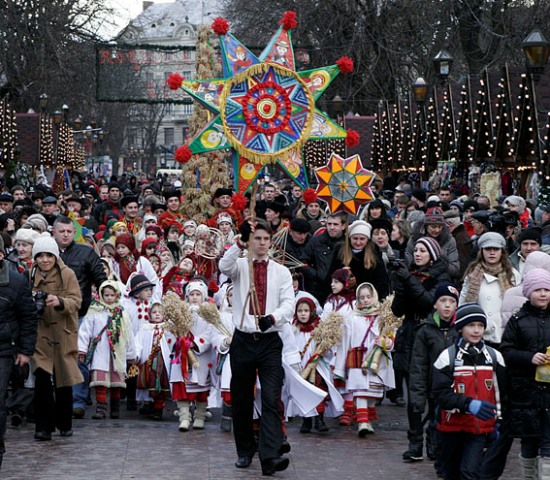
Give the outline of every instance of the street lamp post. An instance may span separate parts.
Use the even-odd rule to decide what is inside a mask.
[[[421,159],[422,153],[422,143],[424,142],[425,130],[426,130],[425,125],[426,120],[425,115],[425,105],[427,98],[429,87],[429,85],[423,77],[418,77],[411,86],[413,98],[417,106],[416,117],[416,124],[415,159],[417,174],[423,159]]]

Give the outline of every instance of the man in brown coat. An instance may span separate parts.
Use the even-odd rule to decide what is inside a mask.
[[[445,220],[456,243],[459,256],[460,268],[459,278],[462,279],[466,269],[471,260],[472,248],[472,242],[470,237],[466,231],[460,217],[460,213],[455,210],[447,210],[444,215]]]

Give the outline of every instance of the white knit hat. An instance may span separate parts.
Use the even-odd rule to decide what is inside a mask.
[[[17,230],[14,238],[14,242],[20,241],[25,242],[29,244],[34,244],[36,239],[40,236],[40,233],[32,229],[28,228],[21,228]]]
[[[186,296],[188,296],[191,292],[195,291],[199,291],[202,295],[203,297],[203,301],[208,299],[208,288],[204,281],[200,279],[193,279],[187,284],[186,289]]]
[[[357,220],[349,225],[348,230],[348,236],[350,237],[353,235],[359,234],[367,236],[370,240],[372,229],[370,224],[363,220]]]
[[[54,238],[48,233],[44,232],[40,236],[36,238],[33,246],[32,253],[33,258],[34,258],[41,253],[49,253],[53,255],[59,260],[59,248]]]

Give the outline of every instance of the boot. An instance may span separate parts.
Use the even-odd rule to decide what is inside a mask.
[[[119,419],[120,417],[120,399],[118,398],[112,398],[111,396],[110,401],[110,418],[113,419]]]
[[[302,423],[300,430],[300,433],[310,433],[312,428],[312,418],[310,417],[304,417]]]
[[[105,402],[98,402],[96,408],[96,413],[92,415],[92,419],[99,420],[106,419],[107,409],[107,403]]]
[[[222,414],[220,427],[221,431],[228,433],[231,432],[232,428],[232,413],[231,406],[227,404],[224,402],[222,406]]]
[[[354,412],[354,406],[353,401],[345,401],[344,406],[344,412],[340,417],[339,421],[339,425],[344,426],[349,426],[351,425]]]
[[[196,402],[196,408],[194,414],[193,428],[201,430],[204,429],[204,426],[206,415],[207,406],[206,402]]]
[[[189,430],[191,421],[190,405],[190,401],[177,401],[178,410],[177,413],[179,417],[179,431],[183,432],[187,432]]]
[[[539,461],[538,466],[538,477],[534,477],[534,478],[538,478],[540,480],[550,480],[550,458],[546,457],[541,457],[537,460]]]
[[[138,413],[143,416],[152,416],[154,413],[154,403],[152,402],[145,402],[141,408],[139,408]]]
[[[523,458],[520,453],[519,457],[520,463],[522,470],[523,480],[538,480],[537,463],[537,458]]]
[[[329,431],[329,429],[325,423],[324,420],[324,414],[322,413],[318,413],[320,414],[315,417],[314,426],[315,430],[319,432],[320,433],[325,433]]]
[[[423,461],[423,442],[419,443],[409,443],[409,449],[403,453],[403,460],[412,462],[419,461]]]

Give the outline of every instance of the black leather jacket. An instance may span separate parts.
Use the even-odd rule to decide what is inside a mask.
[[[73,241],[65,250],[59,254],[64,263],[75,272],[78,280],[82,295],[82,304],[78,314],[80,318],[86,314],[92,300],[91,293],[92,282],[98,288],[107,278],[99,257],[92,248],[84,245],[78,244]]]
[[[0,269],[0,357],[12,357],[19,353],[30,356],[34,353],[37,333],[37,325],[38,319],[35,305],[32,296],[30,284],[26,278],[10,269],[4,261]]]

